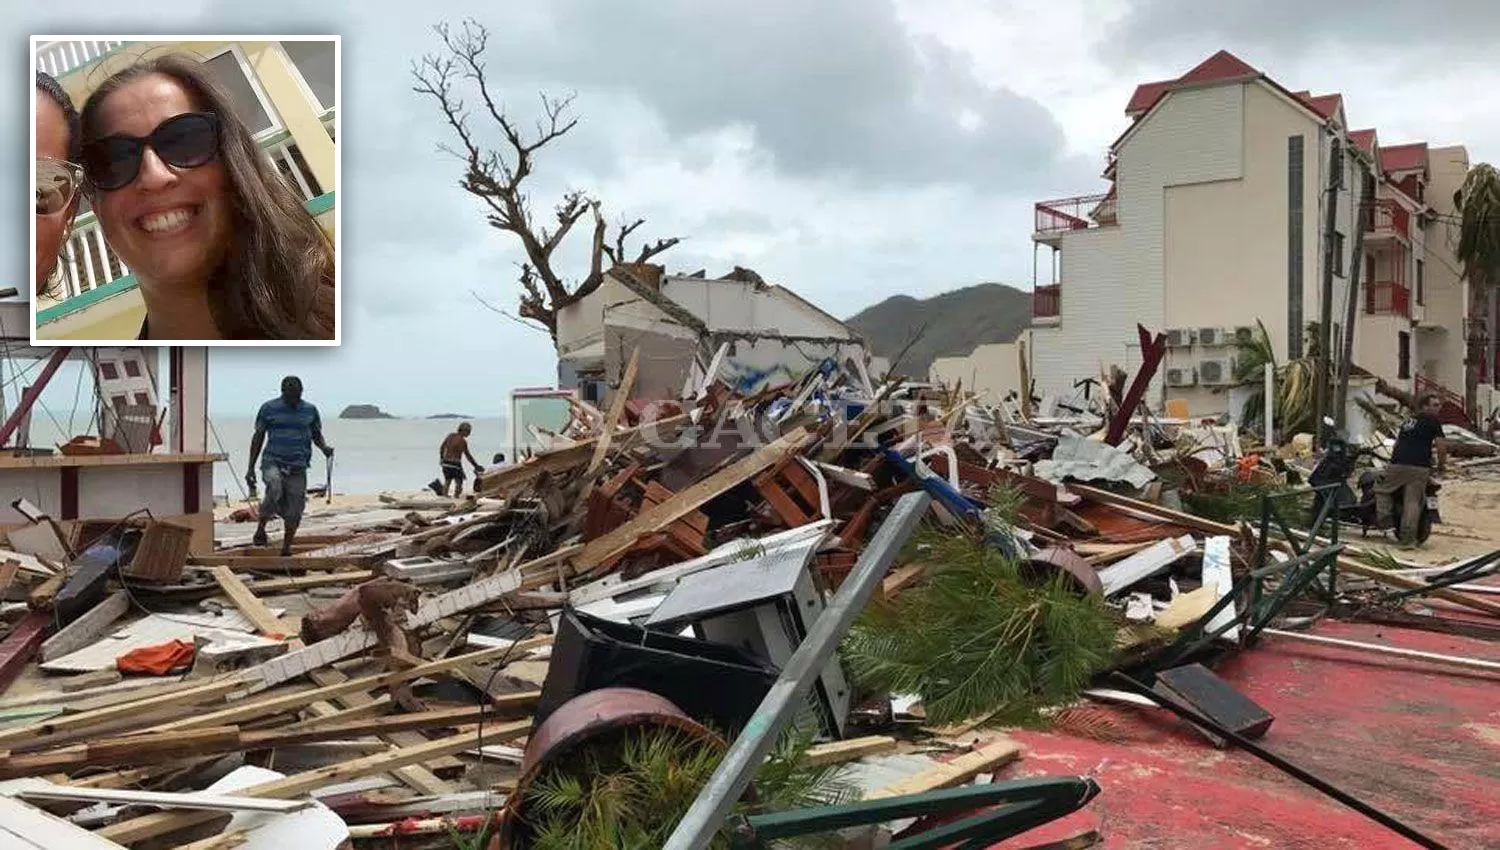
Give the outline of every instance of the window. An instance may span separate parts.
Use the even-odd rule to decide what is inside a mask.
[[[275,124],[240,61],[236,50],[231,49],[205,61],[205,65],[209,68],[227,93],[236,113],[252,134],[257,134],[272,128]]]
[[[335,108],[335,42],[321,40],[316,41],[281,41],[280,45],[306,84],[320,110]]]
[[[1368,284],[1374,280],[1375,270],[1375,262],[1373,254],[1366,254],[1364,258],[1364,267],[1365,269],[1364,282]]]
[[[1333,235],[1333,273],[1342,277],[1345,273],[1345,235],[1336,231]]]
[[[113,407],[116,412],[122,412],[129,402],[128,398],[124,395],[115,395],[111,397],[111,402]]]
[[[1423,260],[1419,259],[1415,261],[1415,300],[1418,305],[1424,304],[1424,264]]]
[[[101,362],[99,365],[99,370],[102,377],[107,380],[117,380],[119,377],[119,372],[114,363],[108,362]]]
[[[141,377],[140,365],[136,360],[131,359],[124,362],[125,373],[127,377],[136,378]]]
[[[1411,356],[1410,341],[1410,332],[1400,331],[1398,335],[1398,379],[1407,379],[1411,378],[1410,365]]]
[[[151,402],[149,397],[146,393],[138,392],[134,394],[135,404],[141,406],[151,406]]]

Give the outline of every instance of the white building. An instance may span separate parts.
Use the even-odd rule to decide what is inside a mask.
[[[638,374],[631,397],[642,399],[678,399],[690,378],[702,372],[724,342],[730,345],[718,368],[717,376],[743,394],[793,382],[828,360],[853,375],[872,366],[864,340],[847,325],[784,287],[764,283],[752,271],[722,279],[666,275],[662,267],[648,264],[620,264],[610,270],[597,290],[558,312],[556,345],[559,362],[559,388],[577,388],[582,399],[603,404],[611,387],[617,386],[633,350],[639,348]]]
[[[1033,245],[1051,249],[1051,275],[1035,285],[1032,369],[1039,393],[1069,395],[1078,378],[1097,377],[1112,364],[1133,372],[1141,363],[1136,324],[1169,335],[1169,352],[1147,399],[1183,398],[1194,416],[1225,412],[1234,378],[1235,340],[1263,323],[1279,361],[1302,356],[1318,342],[1306,330],[1319,319],[1325,252],[1331,243],[1333,264],[1332,329],[1338,356],[1353,273],[1361,271],[1353,362],[1395,384],[1411,387],[1416,374],[1462,390],[1462,296],[1443,222],[1428,204],[1451,207],[1450,182],[1468,166],[1463,148],[1379,147],[1372,131],[1349,132],[1342,96],[1291,91],[1223,50],[1177,79],[1139,85],[1125,112],[1133,121],[1111,147],[1102,194],[1037,203]],[[1367,173],[1374,177],[1378,204],[1368,215],[1362,261],[1354,260],[1355,204]],[[1325,226],[1329,203],[1335,205],[1331,240]],[[1428,262],[1430,254],[1447,252],[1447,264]]]

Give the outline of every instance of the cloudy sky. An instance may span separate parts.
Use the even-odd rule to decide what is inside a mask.
[[[216,2],[197,0],[127,4],[49,0],[12,15],[7,49],[22,51],[31,33],[337,33],[343,37],[341,210],[344,343],[334,350],[214,352],[211,409],[238,414],[274,393],[280,375],[295,371],[324,408],[371,401],[401,415],[502,413],[512,387],[552,384],[555,366],[548,337],[480,306],[472,292],[511,310],[516,297],[517,245],[485,225],[480,204],[455,187],[460,166],[437,147],[449,138],[432,101],[412,91],[411,62],[441,47],[430,26],[472,15],[491,30],[488,67],[510,110],[530,124],[541,92],[574,94],[580,126],[540,155],[531,195],[543,215],[566,187],[584,188],[603,200],[610,219],[646,217],[645,237],[680,236],[683,244],[660,259],[673,271],[723,273],[738,263],[844,317],[896,293],[921,297],[986,280],[1031,287],[1030,206],[1035,200],[1097,191],[1106,146],[1125,127],[1124,105],[1137,82],[1177,76],[1219,48],[1228,48],[1290,88],[1343,92],[1353,126],[1377,126],[1382,142],[1464,143],[1474,161],[1500,161],[1500,66],[1492,57],[1500,6],[1487,0],[1430,0],[1420,5],[1264,0],[1258,4],[1165,0],[766,0],[751,4],[697,0],[544,0],[540,2]],[[28,92],[0,91],[0,108],[16,132],[0,136],[0,161],[24,161]],[[0,220],[0,252],[12,259],[11,279],[28,280],[25,222]],[[0,171],[0,194],[25,192],[24,169]]]

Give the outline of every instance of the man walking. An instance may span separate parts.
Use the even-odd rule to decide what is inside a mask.
[[[443,477],[439,495],[447,495],[450,483],[453,485],[453,498],[461,497],[466,476],[463,469],[463,460],[467,459],[477,476],[484,470],[473,457],[470,451],[467,440],[472,430],[470,423],[464,422],[459,425],[456,431],[447,435],[440,445],[440,467]]]
[[[1416,547],[1419,520],[1436,449],[1439,473],[1446,467],[1447,447],[1438,413],[1441,408],[1441,400],[1434,394],[1424,394],[1418,401],[1415,415],[1403,422],[1397,435],[1390,462],[1384,469],[1375,487],[1377,518],[1382,525],[1388,522],[1393,509],[1392,494],[1401,491],[1402,512],[1397,530],[1400,545],[1404,548]]]
[[[264,403],[257,413],[250,451],[246,480],[253,493],[256,486],[256,466],[258,460],[266,489],[253,542],[257,546],[267,546],[266,524],[273,515],[283,519],[282,556],[291,556],[293,542],[306,505],[307,472],[311,459],[311,446],[315,444],[329,459],[335,450],[324,441],[319,413],[315,406],[302,400],[303,387],[299,377],[289,376],[282,379],[280,396]]]

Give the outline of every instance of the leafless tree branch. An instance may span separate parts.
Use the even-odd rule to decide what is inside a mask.
[[[527,261],[521,265],[519,315],[544,325],[556,339],[556,312],[595,291],[603,281],[606,257],[612,264],[626,261],[625,240],[643,221],[622,226],[612,248],[606,241],[607,231],[599,201],[579,189],[567,192],[553,209],[552,225],[536,226],[523,184],[534,172],[536,152],[575,129],[579,119],[570,113],[574,95],[554,97],[541,93],[542,116],[531,133],[523,132],[492,89],[484,60],[489,34],[487,28],[468,18],[455,30],[444,22],[434,27],[443,49],[413,62],[414,91],[434,98],[457,143],[440,145],[440,150],[465,162],[460,187],[486,204],[485,220],[491,227],[514,235],[520,242]],[[553,266],[554,254],[581,218],[590,213],[595,217],[587,276],[570,284]],[[485,116],[498,128],[506,143],[498,150],[483,147],[470,125],[470,112],[456,90],[461,83],[476,91]],[[673,237],[642,246],[634,262],[644,262],[676,245],[680,239]]]

